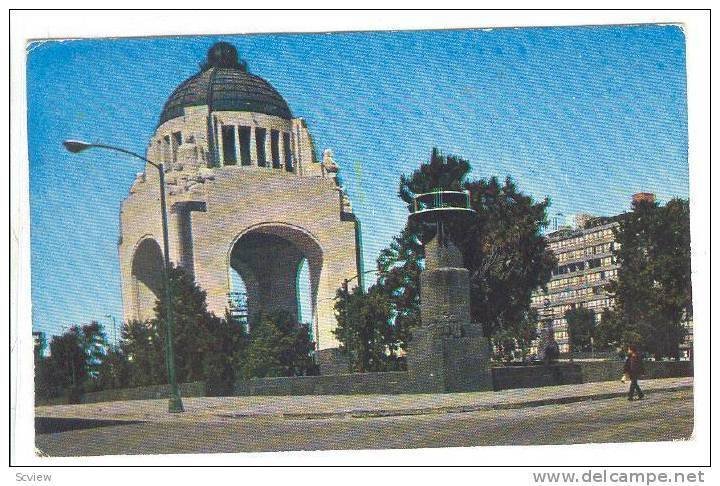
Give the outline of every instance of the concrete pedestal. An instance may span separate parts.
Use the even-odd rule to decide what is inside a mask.
[[[461,252],[449,241],[440,246],[435,239],[426,245],[426,267],[420,277],[421,327],[415,330],[408,351],[408,371],[416,386],[431,392],[460,392],[492,389],[492,379],[489,368],[489,341],[483,336],[481,326],[470,322],[470,288],[469,271],[462,266]]]

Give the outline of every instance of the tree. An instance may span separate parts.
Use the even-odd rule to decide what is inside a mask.
[[[50,370],[50,380],[53,386],[50,396],[58,396],[65,393],[72,402],[77,402],[81,393],[81,388],[86,376],[86,369],[84,365],[84,358],[79,339],[79,329],[75,326],[61,335],[52,337],[50,344],[50,356],[48,362],[48,366]]]
[[[567,323],[567,327],[571,342],[571,352],[577,351],[582,352],[590,351],[593,345],[596,333],[595,322],[595,313],[590,309],[582,307],[576,307],[567,310],[563,315]]]
[[[121,332],[121,338],[119,346],[119,353],[127,361],[128,371],[128,386],[134,387],[165,383],[167,379],[164,351],[154,321],[144,321],[133,320],[125,322]]]
[[[208,339],[211,322],[214,317],[207,309],[206,294],[196,283],[191,275],[181,267],[172,265],[168,273],[174,317],[173,340],[175,359],[175,369],[178,382],[200,381],[204,379],[204,361],[208,348]],[[166,339],[167,307],[166,291],[162,290],[155,305],[155,318],[152,323],[157,331],[158,344],[164,349]]]
[[[228,395],[232,393],[236,378],[240,375],[239,371],[242,365],[245,350],[247,346],[248,338],[242,325],[238,322],[226,310],[225,319],[215,317],[210,320],[208,339],[207,353],[204,362],[204,370],[206,389],[211,395]]]
[[[522,318],[499,330],[492,339],[493,347],[495,358],[504,361],[512,361],[519,355],[521,361],[526,362],[529,350],[533,342],[538,336],[537,328],[538,316],[536,310],[530,309]]]
[[[123,388],[131,386],[131,363],[126,355],[124,355],[120,347],[114,346],[108,349],[103,358],[98,369],[97,377],[93,385],[93,389],[100,390]]]
[[[102,325],[96,321],[92,321],[91,323],[80,327],[79,339],[82,352],[84,356],[84,364],[88,378],[92,381],[97,380],[100,368],[102,365],[108,346],[108,342]]]
[[[34,344],[34,391],[36,400],[49,398],[52,394],[52,385],[50,373],[50,368],[48,365],[48,358],[45,353],[48,347],[47,339],[45,333],[40,332]]]
[[[617,279],[609,285],[608,290],[615,294],[615,310],[610,316],[617,331],[614,337],[624,344],[637,344],[657,358],[666,357],[679,358],[679,347],[687,332],[684,321],[692,317],[692,297],[690,259],[689,200],[672,199],[664,207],[655,202],[641,200],[633,203],[632,211],[620,218],[615,234],[616,243],[614,253],[619,266]]]
[[[243,361],[240,372],[244,378],[306,375],[315,373],[315,367],[311,355],[315,345],[311,340],[307,326],[298,322],[296,318],[288,312],[281,311],[273,313],[259,313],[253,321],[248,343],[243,356]]]
[[[598,320],[595,331],[595,349],[600,350],[616,350],[622,353],[622,348],[625,344],[640,343],[641,337],[633,329],[625,325],[615,309],[604,309],[602,313],[598,316]]]
[[[355,287],[351,292],[345,288],[339,289],[336,296],[335,308],[337,320],[337,325],[333,332],[340,343],[340,351],[349,358],[351,370],[360,372],[375,371],[383,371],[395,363],[399,346],[399,341],[395,326],[390,322],[392,309],[390,300],[382,287],[374,285],[365,293],[361,287]]]
[[[530,298],[533,290],[546,285],[556,261],[540,231],[547,225],[546,211],[550,201],[535,203],[532,198],[520,192],[509,176],[501,183],[496,177],[466,181],[471,165],[459,157],[442,155],[434,148],[429,162],[423,164],[409,176],[401,176],[399,196],[411,209],[414,195],[435,190],[469,190],[471,207],[478,213],[475,222],[469,225],[451,221],[447,224],[447,230],[463,252],[464,262],[471,274],[471,316],[474,321],[482,323],[485,335],[492,336],[503,330],[510,330],[524,319],[530,308]],[[410,221],[377,260],[381,275],[380,282],[392,304],[398,335],[402,337],[404,350],[413,327],[419,323],[419,278],[424,252],[421,241],[428,238],[427,230]]]
[[[53,336],[50,343],[50,356],[42,360],[46,368],[40,373],[47,387],[42,394],[46,397],[54,397],[66,394],[71,403],[78,402],[83,392],[87,390],[94,389],[105,354],[107,343],[102,326],[95,321],[89,324],[80,326],[73,326],[59,336]]]

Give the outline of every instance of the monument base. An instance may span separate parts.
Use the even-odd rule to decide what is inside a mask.
[[[434,392],[460,392],[492,389],[492,378],[489,366],[489,343],[483,334],[481,325],[472,322],[470,311],[470,280],[469,271],[463,267],[462,256],[458,248],[448,240],[441,245],[436,237],[425,245],[425,267],[420,277],[420,300],[421,326],[413,331],[413,338],[409,345],[407,360],[409,376],[418,387]]]
[[[493,390],[492,377],[489,367],[489,349],[488,340],[483,336],[481,326],[476,324],[433,323],[415,330],[408,351],[408,370],[410,378],[416,387],[431,393],[461,392]]]

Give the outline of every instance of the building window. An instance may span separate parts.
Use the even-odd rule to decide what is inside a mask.
[[[222,125],[222,135],[223,157],[224,165],[236,165],[237,161],[236,154],[235,127],[231,125]]]
[[[266,137],[267,129],[257,127],[255,131],[255,135],[256,149],[258,161],[258,166],[265,167],[266,165],[266,153],[265,149]]]
[[[273,168],[280,168],[280,163],[279,140],[279,132],[276,130],[271,130],[271,150],[272,164]]]
[[[163,138],[163,142],[162,146],[163,150],[163,160],[166,164],[171,162],[172,161],[171,156],[171,140],[169,135],[165,135]]]
[[[248,166],[252,164],[251,157],[250,149],[251,129],[250,127],[241,126],[239,129],[240,155],[241,165]]]
[[[293,172],[292,155],[290,141],[290,134],[284,131],[283,136],[284,158],[286,172]]]
[[[172,142],[171,146],[172,152],[172,161],[177,162],[178,147],[182,144],[182,132],[172,132]]]

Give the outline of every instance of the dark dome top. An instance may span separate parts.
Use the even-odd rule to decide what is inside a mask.
[[[228,43],[220,42],[212,46],[208,52],[207,60],[203,65],[200,72],[181,83],[170,96],[164,107],[160,118],[159,125],[169,120],[183,115],[184,107],[208,105],[211,111],[240,111],[260,113],[291,119],[292,115],[288,105],[279,93],[265,80],[248,72],[246,63],[239,59],[235,47]]]

